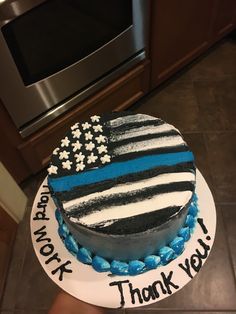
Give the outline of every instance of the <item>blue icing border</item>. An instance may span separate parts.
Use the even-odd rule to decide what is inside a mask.
[[[110,272],[115,275],[137,275],[167,264],[181,255],[185,248],[185,244],[190,238],[194,230],[198,213],[197,195],[195,193],[191,202],[185,222],[183,226],[179,231],[177,236],[166,246],[162,248],[155,254],[150,255],[141,260],[133,260],[128,262],[116,261],[118,260],[109,261],[102,257],[94,254],[87,249],[81,246],[73,237],[70,233],[65,223],[59,210],[56,208],[55,215],[59,225],[58,233],[69,252],[75,256],[76,256],[77,260],[85,264],[90,265],[98,272]]]

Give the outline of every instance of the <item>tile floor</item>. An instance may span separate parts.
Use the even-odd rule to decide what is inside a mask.
[[[149,313],[217,313],[236,312],[236,154],[236,41],[229,38],[221,42],[204,56],[172,79],[133,106],[132,110],[153,115],[162,118],[180,129],[195,154],[198,167],[203,174],[212,190],[216,203],[218,221],[216,239],[210,257],[200,272],[188,285],[178,292],[164,300],[146,307],[125,311],[130,314]],[[45,170],[21,185],[29,198],[28,209],[24,220],[20,223],[14,249],[14,256],[11,263],[5,292],[1,306],[1,314],[46,314],[59,289],[45,274],[38,262],[33,252],[29,230],[29,218],[32,201],[39,185],[45,175]],[[107,311],[107,313],[125,313],[121,311]]]

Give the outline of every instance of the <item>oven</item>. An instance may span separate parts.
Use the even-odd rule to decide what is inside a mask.
[[[22,137],[27,136],[40,128],[113,80],[145,58],[147,37],[148,11],[148,0],[22,0],[0,0],[0,97]]]

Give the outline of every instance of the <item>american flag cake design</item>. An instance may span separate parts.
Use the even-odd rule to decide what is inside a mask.
[[[195,187],[195,172],[194,157],[179,131],[174,127],[160,119],[144,114],[135,114],[128,112],[100,115],[94,115],[86,121],[75,123],[53,152],[48,171],[48,182],[54,201],[66,220],[72,226],[73,231],[81,227],[98,233],[117,236],[141,233],[152,230],[175,217],[191,201]]]

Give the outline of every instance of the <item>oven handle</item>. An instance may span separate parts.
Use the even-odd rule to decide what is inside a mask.
[[[0,26],[1,28],[4,24],[5,25],[13,20],[17,17],[32,9],[33,8],[46,1],[47,0],[0,0]]]

